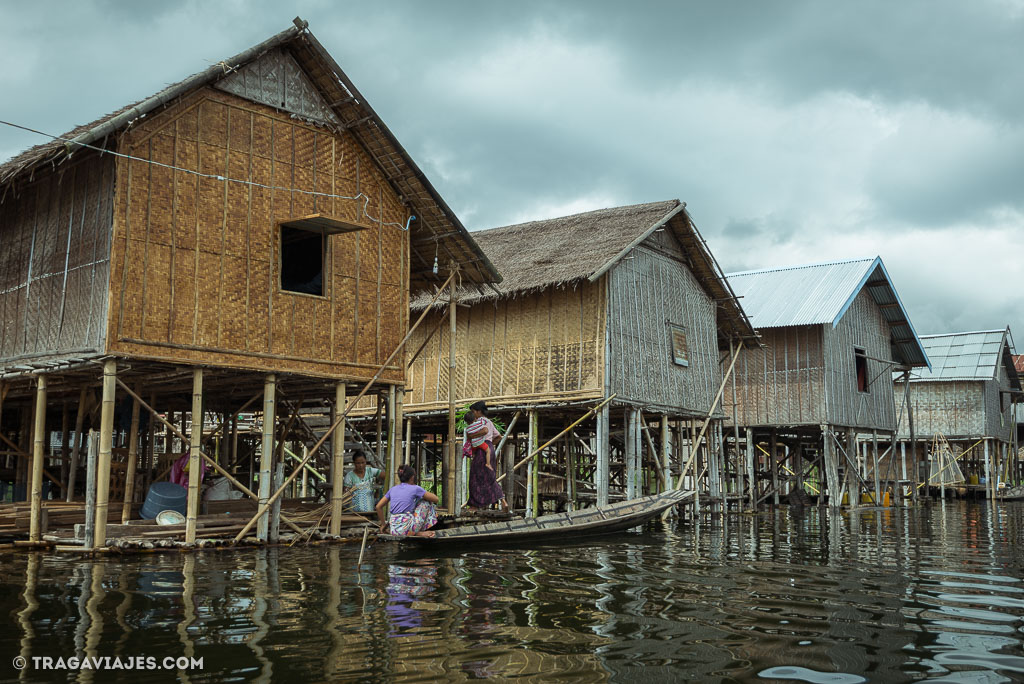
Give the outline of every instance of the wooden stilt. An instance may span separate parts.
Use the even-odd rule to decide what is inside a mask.
[[[192,422],[190,451],[188,463],[189,471],[187,505],[185,544],[191,544],[195,543],[198,516],[202,463],[200,453],[202,442],[204,420],[203,401],[203,372],[202,368],[195,368],[193,374],[192,411],[191,414]],[[133,412],[133,418],[137,415],[138,403],[136,402]]]
[[[272,489],[272,463],[273,459],[276,415],[276,375],[268,374],[265,380],[264,390],[262,445],[260,458],[259,495],[259,508],[265,512],[257,522],[257,538],[267,542],[270,524],[269,518],[266,514]]]
[[[401,419],[396,416],[398,405],[397,393],[395,385],[389,385],[387,394],[388,421],[386,438],[387,442],[387,456],[388,470],[390,473],[397,474],[397,469],[400,464],[398,461],[401,453],[399,449],[400,441],[399,430],[400,432]]]
[[[112,440],[116,391],[116,362],[112,359],[104,361],[99,446],[96,474],[96,503],[93,548],[106,546],[106,531],[109,503],[109,486],[111,466]]]
[[[341,519],[343,508],[343,495],[345,427],[343,421],[333,434],[332,451],[332,478],[331,517],[329,525],[329,533],[333,535],[339,535],[341,528]],[[336,415],[332,417],[332,425],[337,421],[337,415],[344,413],[346,402],[346,385],[342,382],[337,382],[335,389],[335,398],[333,411]]]
[[[770,443],[769,452],[771,481],[773,492],[773,505],[779,505],[780,501],[778,470],[778,448],[777,429],[772,428],[770,435]]]
[[[660,422],[660,434],[661,472],[659,492],[667,491],[671,485],[671,478],[670,467],[672,447],[668,415],[662,414]]]
[[[31,480],[31,500],[29,541],[36,542],[41,541],[42,517],[42,478],[45,437],[45,428],[47,380],[45,375],[39,374],[37,380],[33,442]]]
[[[62,404],[61,431],[61,457],[60,472],[61,492],[62,498],[66,498],[67,487],[69,472],[70,448],[70,412],[67,399],[63,399]]]
[[[268,534],[267,541],[270,543],[276,543],[279,539],[281,515],[281,497],[276,497],[271,503],[269,510],[269,515]],[[283,462],[277,462],[274,469],[273,486],[275,491],[282,487],[285,481]]]
[[[536,514],[537,498],[535,490],[536,486],[534,475],[536,464],[535,458],[531,458],[528,462],[528,466],[526,486],[526,517],[534,517]],[[528,411],[528,440],[527,444],[528,454],[533,455],[536,447],[539,442],[538,427],[538,412],[532,409]]]
[[[129,446],[126,467],[125,484],[121,520],[124,525],[131,517],[131,511],[134,500],[136,472],[138,457],[138,431],[140,419],[140,405],[137,400],[133,400],[133,404],[129,437]]]
[[[445,462],[447,473],[444,490],[444,501],[447,509],[454,514],[457,510],[459,501],[456,483],[460,481],[458,463],[459,458],[456,449],[456,439],[455,420],[457,390],[456,383],[456,377],[457,307],[457,293],[455,281],[452,280],[449,289],[449,339],[448,412],[447,447],[445,454]]]
[[[85,509],[84,542],[84,548],[95,548],[96,477],[97,472],[99,445],[99,435],[95,430],[90,430],[87,437],[86,473]]]
[[[624,437],[625,443],[625,498],[630,499],[637,498],[637,471],[636,464],[637,460],[638,442],[637,438],[638,434],[637,411],[631,407],[626,407],[623,412],[625,431]]]
[[[837,461],[835,441],[828,425],[821,425],[823,446],[822,453],[828,496],[828,504],[830,508],[836,509],[840,508],[842,497],[841,486],[837,470]]]
[[[609,427],[610,409],[607,404],[597,413],[596,465],[594,478],[597,495],[597,506],[606,506],[609,502],[609,492],[610,432]]]

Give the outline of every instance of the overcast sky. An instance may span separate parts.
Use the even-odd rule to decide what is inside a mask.
[[[470,230],[618,205],[681,198],[726,272],[880,254],[920,334],[1012,326],[1024,349],[1024,0],[829,2],[565,2],[130,2],[90,0],[63,3],[0,0],[0,118],[58,134],[143,97],[277,33],[302,16]],[[6,159],[41,139],[0,125],[0,158]]]

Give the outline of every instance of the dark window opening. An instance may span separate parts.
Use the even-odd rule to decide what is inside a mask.
[[[324,296],[323,278],[325,251],[325,237],[323,233],[299,229],[281,225],[281,290],[319,296]]]
[[[867,359],[865,350],[855,348],[855,367],[858,391],[863,392],[869,392],[869,385],[867,371]]]

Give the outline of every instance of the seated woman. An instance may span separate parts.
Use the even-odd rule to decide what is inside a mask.
[[[353,470],[344,476],[343,483],[345,489],[352,492],[351,510],[360,513],[372,513],[374,509],[374,487],[383,481],[383,470],[367,466],[367,456],[362,452],[357,452],[353,457]]]
[[[407,464],[400,466],[397,473],[400,483],[388,490],[376,505],[376,509],[382,533],[389,525],[391,534],[402,536],[411,535],[429,537],[434,537],[435,531],[428,529],[437,523],[436,505],[439,501],[438,497],[413,483],[416,477],[415,468]],[[390,517],[385,521],[385,508],[390,503]]]

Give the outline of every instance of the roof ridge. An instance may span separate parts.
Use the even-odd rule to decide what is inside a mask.
[[[754,269],[750,270],[733,272],[724,274],[727,278],[738,276],[751,275],[765,273],[780,272],[812,268],[861,262],[873,262],[881,258],[877,255],[873,257],[863,257],[835,260],[814,263],[802,264],[773,268]]]
[[[997,329],[980,330],[968,331],[962,331],[946,333],[939,333],[923,335],[918,336],[922,339],[929,338],[950,337],[960,335],[985,334],[990,333],[1005,333],[1007,329],[1003,328]]]
[[[474,236],[528,226],[537,225],[579,217],[600,214],[605,212],[636,209],[643,207],[652,207],[663,204],[677,206],[682,202],[677,198],[671,199],[602,208],[560,216],[499,226],[471,231]]]

